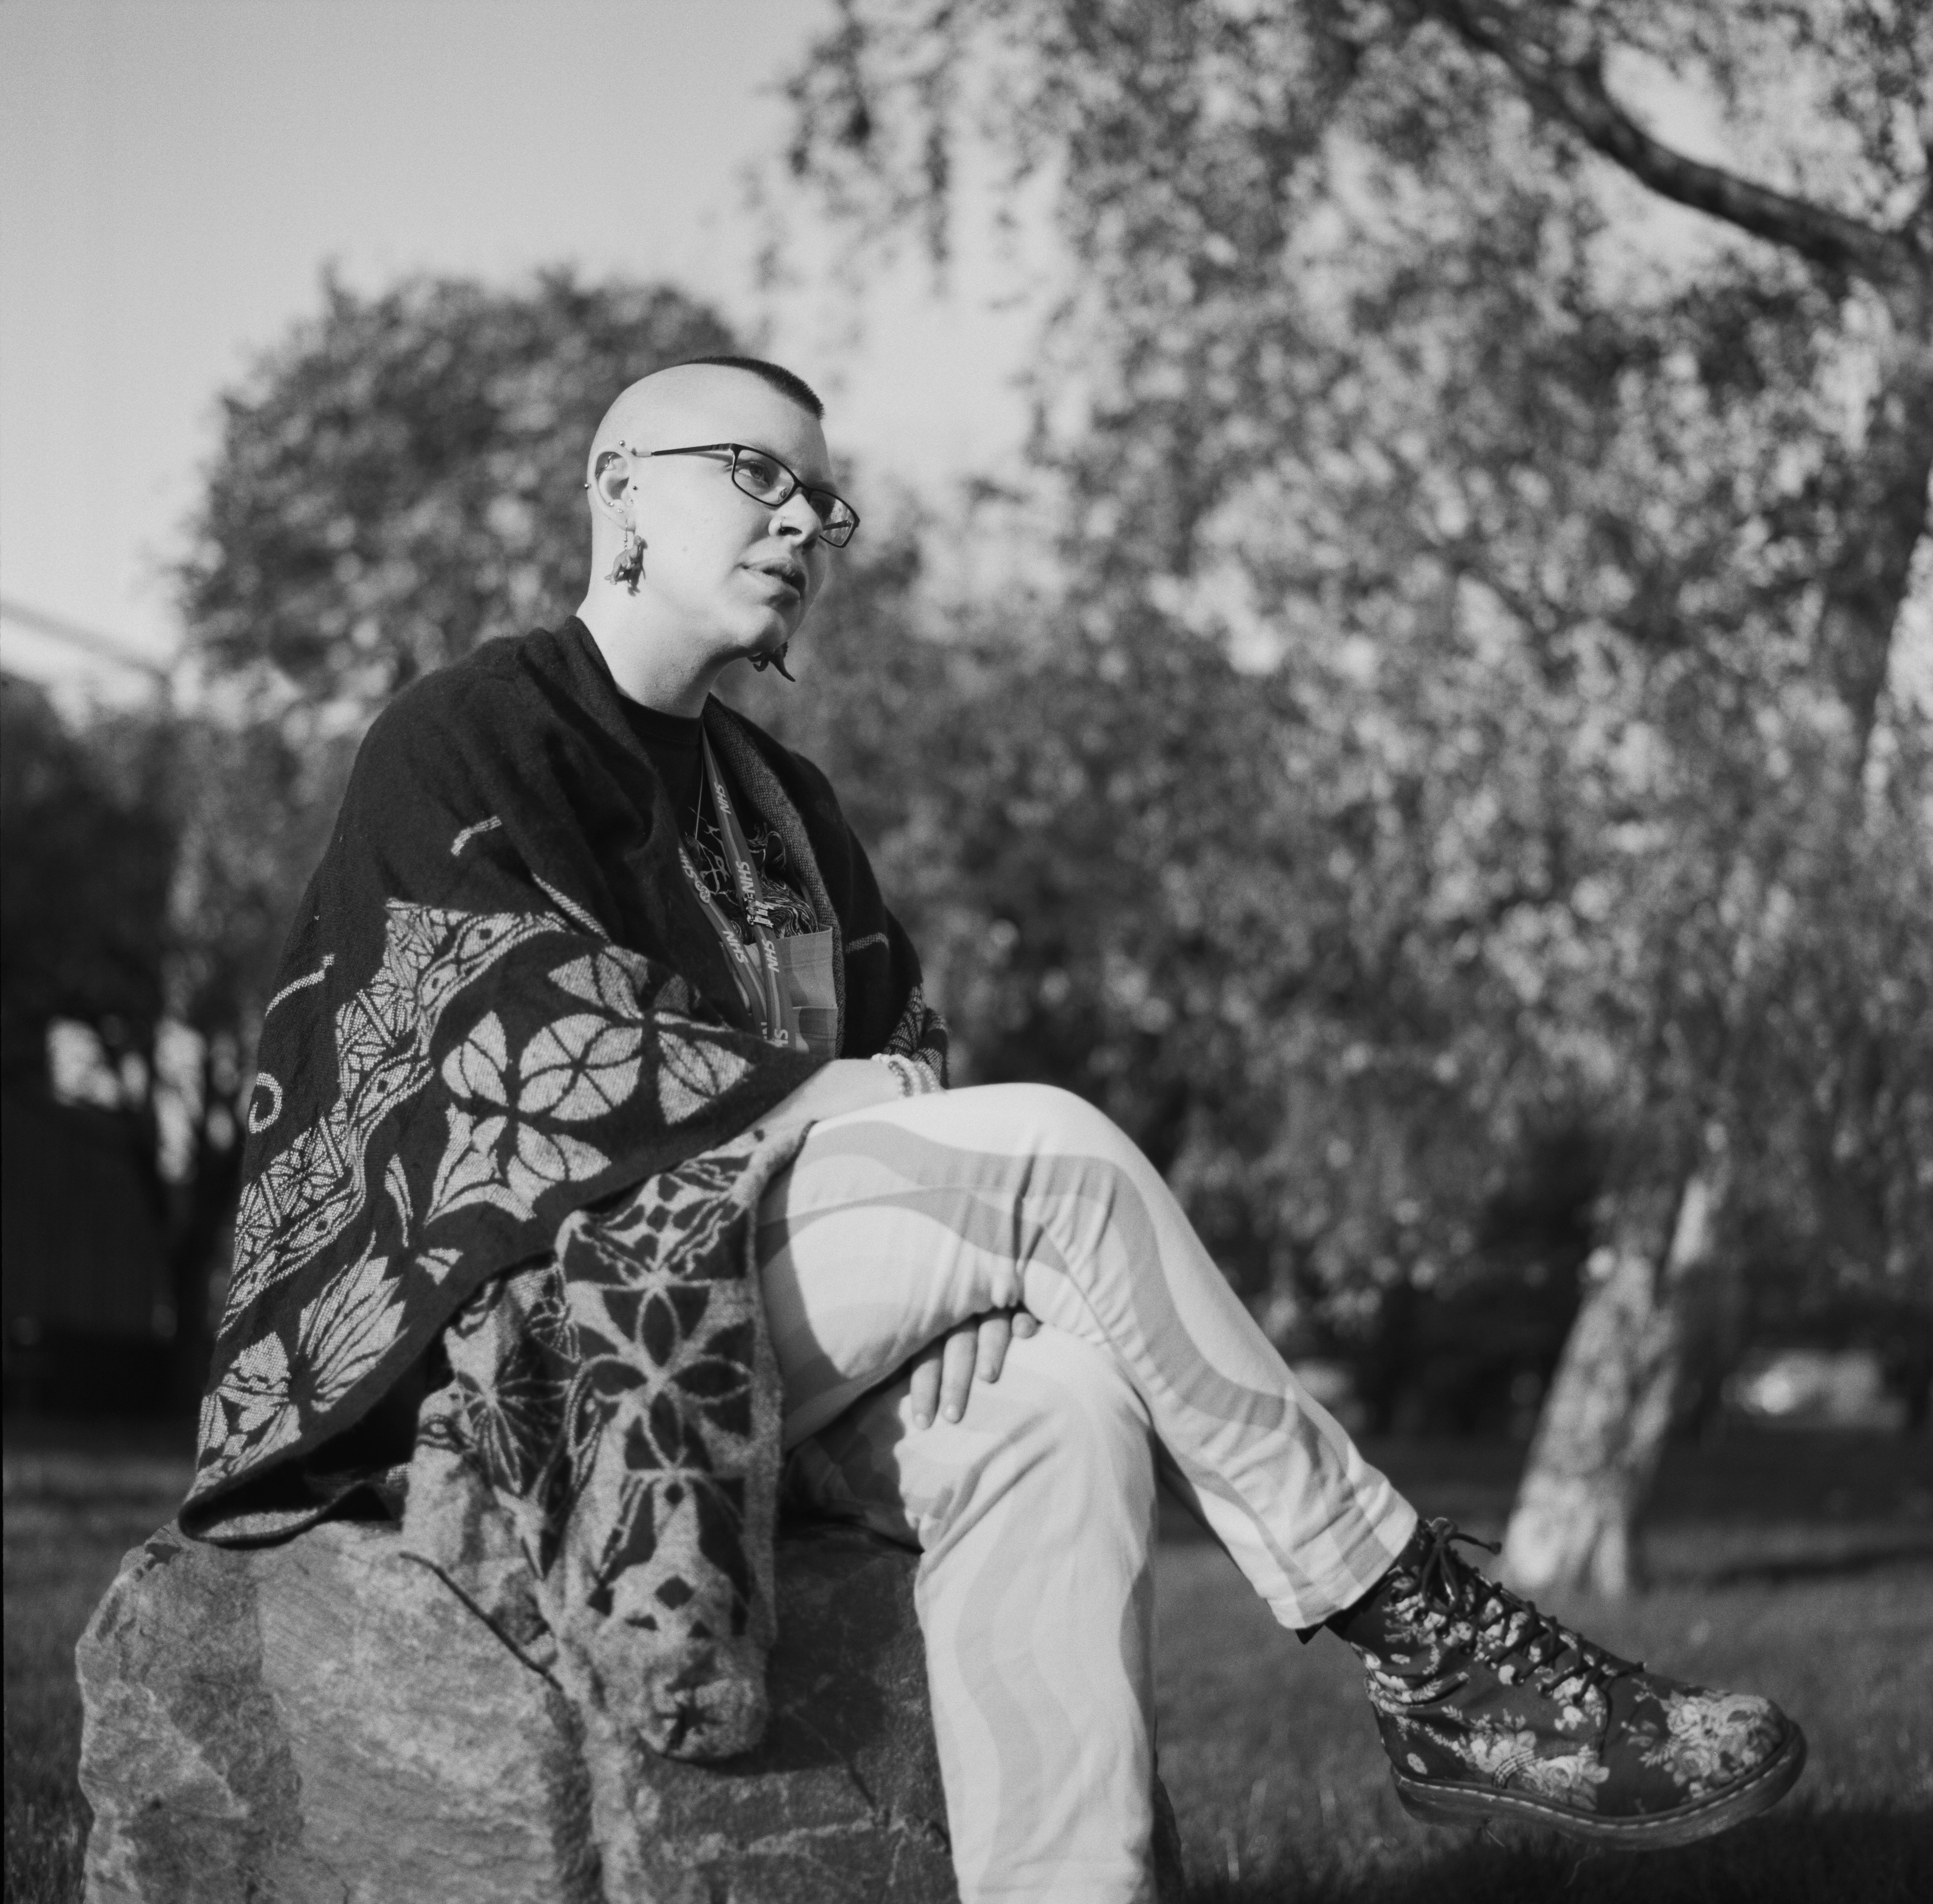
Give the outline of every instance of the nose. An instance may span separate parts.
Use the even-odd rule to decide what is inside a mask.
[[[808,548],[819,541],[823,525],[801,490],[798,490],[774,511],[771,525],[776,532],[795,536]]]

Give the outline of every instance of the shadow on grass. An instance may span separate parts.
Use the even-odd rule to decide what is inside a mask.
[[[1905,1563],[1925,1563],[1933,1560],[1933,1539],[1924,1534],[1912,1534],[1839,1552],[1751,1560],[1712,1567],[1697,1576],[1703,1585],[1716,1587],[1745,1584],[1778,1585],[1809,1580],[1855,1576]]]
[[[1670,1852],[1617,1853],[1588,1849],[1550,1838],[1432,1830],[1415,1852],[1367,1861],[1342,1848],[1326,1863],[1300,1857],[1275,1869],[1239,1878],[1197,1877],[1186,1892],[1187,1904],[1922,1904],[1933,1896],[1933,1813],[1896,1806],[1812,1809],[1802,1802],[1702,1844]]]

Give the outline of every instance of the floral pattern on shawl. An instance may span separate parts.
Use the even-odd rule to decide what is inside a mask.
[[[520,1038],[506,1025],[505,1007],[487,1010],[459,1037],[439,1037],[451,1007],[512,951],[550,937],[561,946],[577,934],[561,916],[468,915],[392,901],[378,972],[335,1014],[340,1089],[323,1116],[296,1134],[248,1185],[238,1212],[233,1272],[221,1329],[225,1335],[359,1221],[368,1238],[351,1264],[236,1347],[203,1401],[194,1502],[302,1440],[398,1345],[410,1319],[412,1290],[437,1287],[461,1257],[462,1215],[486,1211],[527,1224],[549,1193],[592,1182],[609,1170],[612,1158],[584,1132],[624,1112],[642,1090],[656,1124],[672,1127],[702,1113],[744,1077],[749,1061],[684,1011],[691,1004],[688,987],[637,954],[606,945],[558,962],[545,974],[543,1005]],[[405,1146],[378,1142],[387,1117],[433,1084],[439,1085],[444,1141],[412,1167]],[[254,1095],[278,1109],[284,1094],[265,1072]],[[257,1116],[258,1135],[275,1120]]]
[[[576,1212],[562,1226],[554,1256],[479,1290],[443,1333],[452,1378],[424,1404],[409,1479],[404,1537],[527,1656],[539,1652],[585,1709],[611,1717],[662,1753],[712,1758],[754,1743],[765,1718],[756,1666],[771,1641],[770,1581],[760,1575],[770,1551],[747,1533],[772,1511],[778,1468],[775,1390],[750,1261],[750,1216],[765,1184],[799,1140],[753,1133],[651,1180],[602,1212]]]

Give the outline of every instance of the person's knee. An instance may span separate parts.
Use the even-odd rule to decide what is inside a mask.
[[[1132,1141],[1105,1112],[1072,1092],[1054,1086],[1036,1083],[1016,1083],[979,1087],[990,1095],[997,1094],[1000,1127],[1006,1131],[1024,1130],[1031,1134],[1035,1147],[1053,1152],[1108,1155],[1117,1148],[1132,1148]]]

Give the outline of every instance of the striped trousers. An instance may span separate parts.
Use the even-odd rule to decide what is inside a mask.
[[[763,1294],[784,1386],[789,1496],[919,1548],[916,1592],[961,1897],[1116,1904],[1150,1896],[1153,1716],[1151,1550],[1157,1475],[1196,1512],[1285,1626],[1312,1626],[1373,1586],[1408,1539],[1416,1515],[1300,1385],[1228,1286],[1154,1168],[1111,1121],[1078,1098],[1046,1086],[978,1087],[852,1112],[818,1124],[762,1203],[757,1233]],[[1013,1342],[999,1381],[975,1384],[962,1420],[914,1425],[903,1365],[940,1333],[985,1311],[1021,1307],[1039,1320],[1039,1333]]]

